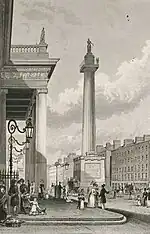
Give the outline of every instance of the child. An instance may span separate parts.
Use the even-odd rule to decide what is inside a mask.
[[[137,197],[137,206],[141,206],[141,198],[139,194]]]
[[[45,211],[46,213],[46,209],[41,209],[38,204],[37,198],[35,196],[33,201],[30,201],[31,205],[31,209],[29,214],[31,215],[46,214]]]
[[[84,208],[84,200],[85,202],[84,190],[82,189],[80,193],[79,191],[78,198],[78,204],[77,208],[83,210]]]
[[[71,203],[74,202],[70,199],[69,194],[70,193],[67,193],[66,201],[67,203]]]

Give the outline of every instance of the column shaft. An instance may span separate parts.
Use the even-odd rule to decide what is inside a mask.
[[[38,185],[40,181],[40,180],[44,180],[46,186],[47,180],[47,166],[46,153],[46,149],[47,125],[47,93],[43,93],[39,92],[36,97],[36,167],[35,172],[36,184]]]
[[[95,87],[94,72],[90,71],[85,71],[84,76],[84,81],[83,100],[83,121],[82,132],[83,136],[82,141],[82,155],[85,155],[85,153],[91,151],[95,151]]]

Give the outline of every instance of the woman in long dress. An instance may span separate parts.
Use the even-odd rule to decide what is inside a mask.
[[[95,190],[93,187],[89,195],[88,202],[88,207],[93,208],[95,207]]]

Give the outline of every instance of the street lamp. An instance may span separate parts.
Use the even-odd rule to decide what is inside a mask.
[[[69,168],[69,163],[67,161],[65,164],[65,170],[68,170]]]
[[[29,146],[30,141],[28,141],[32,138],[33,134],[33,128],[31,118],[28,118],[26,122],[26,127],[21,130],[19,128],[16,121],[13,119],[11,119],[8,123],[8,131],[10,134],[9,142],[10,146],[10,180],[12,179],[13,167],[12,150],[13,152],[13,143],[15,142],[19,145],[24,145],[25,143],[28,148]],[[16,128],[19,133],[26,133],[26,142],[23,143],[19,143],[13,136],[14,132],[15,134]],[[16,149],[15,150],[18,152]]]

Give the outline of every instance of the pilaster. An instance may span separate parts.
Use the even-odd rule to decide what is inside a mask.
[[[8,90],[6,89],[1,89],[0,92],[0,170],[6,170],[6,95],[8,92]]]

